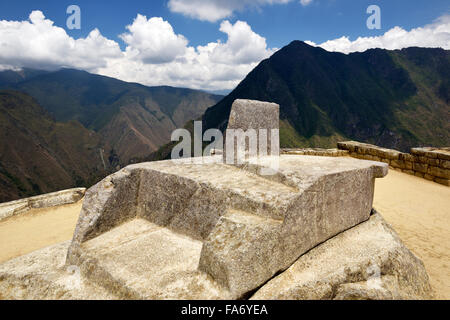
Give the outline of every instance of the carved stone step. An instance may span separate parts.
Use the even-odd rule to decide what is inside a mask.
[[[228,297],[227,291],[215,284],[209,276],[197,270],[202,246],[202,242],[174,232],[166,228],[158,226],[143,219],[134,219],[95,238],[84,243],[81,248],[79,258],[81,273],[91,281],[98,284],[122,298],[133,299],[215,299]]]

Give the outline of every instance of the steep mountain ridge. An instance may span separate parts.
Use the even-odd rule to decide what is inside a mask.
[[[112,146],[115,157],[119,159],[120,165],[126,165],[134,158],[148,155],[170,140],[171,132],[177,128],[182,127],[187,121],[200,117],[208,107],[215,104],[222,96],[213,95],[201,91],[167,86],[149,87],[134,83],[127,82],[78,70],[64,69],[55,72],[33,71],[26,69],[28,76],[17,75],[13,78],[14,71],[0,72],[0,78],[8,78],[10,82],[4,81],[3,87],[12,89],[26,93],[33,97],[59,122],[64,122],[75,120],[81,123],[84,127],[96,131],[101,137],[103,144]]]
[[[192,130],[192,120],[203,116],[203,129],[214,128],[225,130],[232,102],[239,97],[280,103],[280,138],[282,147],[334,146],[340,140],[353,139],[395,149],[406,150],[413,146],[450,146],[450,55],[448,49],[410,48],[394,51],[375,49],[360,53],[344,54],[326,51],[299,41],[295,41],[260,63],[226,98],[199,91],[165,86],[150,87],[70,69],[51,72],[30,69],[0,72],[0,88],[10,88],[0,92],[0,202],[74,186],[88,186],[115,169],[133,162],[166,158],[174,144],[167,144],[173,130],[187,124],[185,128]]]
[[[342,139],[353,139],[376,144],[382,146],[405,150],[413,146],[426,145],[442,146],[450,144],[450,114],[449,98],[450,53],[444,49],[412,48],[392,51],[376,49],[346,55],[310,46],[302,41],[295,41],[278,51],[271,57],[261,62],[228,96],[206,111],[203,117],[204,129],[213,128],[225,129],[232,102],[238,98],[253,99],[274,102],[280,104],[280,138],[282,147],[334,146],[336,142]]]
[[[0,94],[0,153],[0,202],[16,199],[41,193],[45,193],[77,186],[92,184],[108,173],[102,161],[104,149],[101,143],[101,137],[93,131],[85,128],[75,120],[65,123],[55,122],[50,116],[32,97],[20,92],[2,90]]]

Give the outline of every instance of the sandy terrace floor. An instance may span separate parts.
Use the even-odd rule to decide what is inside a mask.
[[[411,250],[423,261],[430,278],[431,285],[435,291],[437,299],[450,299],[450,188],[421,178],[391,170],[385,178],[376,180],[374,207],[392,225],[406,245]]]
[[[8,218],[0,222],[0,263],[47,246],[71,239],[75,228],[82,204],[82,199],[77,203],[50,208],[34,209],[22,215]]]
[[[377,179],[375,193],[374,206],[395,229],[408,247],[423,261],[431,279],[431,283],[438,299],[450,299],[450,188],[416,177],[390,170],[388,176],[382,179]],[[10,218],[0,222],[0,263],[10,259],[50,245],[71,239],[81,207],[82,201],[77,203],[49,209],[40,209],[31,211],[24,215]]]

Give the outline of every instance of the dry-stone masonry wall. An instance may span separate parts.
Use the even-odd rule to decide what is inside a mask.
[[[397,170],[445,185],[450,187],[450,148],[433,148],[429,147],[423,148],[412,148],[410,153],[403,153],[396,150],[383,148],[374,145],[362,143],[354,141],[338,142],[339,149],[348,151],[350,156],[361,159],[379,161],[387,163],[393,168]]]
[[[295,155],[299,155],[320,156],[337,157],[344,156],[348,156],[349,154],[350,153],[346,150],[342,150],[334,148],[334,149],[311,148],[304,148],[300,149],[294,148],[284,148],[280,150],[280,154]]]

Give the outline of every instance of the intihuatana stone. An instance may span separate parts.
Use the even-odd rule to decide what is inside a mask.
[[[362,161],[349,158],[307,157],[284,155],[279,157],[279,169],[274,176],[259,176],[258,166],[264,167],[264,159],[254,163],[250,162],[243,168],[222,164],[220,156],[215,157],[217,163],[195,164],[185,160],[165,161],[131,165],[88,190],[68,257],[70,264],[81,264],[79,256],[86,256],[84,243],[128,220],[139,218],[202,242],[202,249],[199,258],[199,271],[211,276],[218,284],[227,289],[233,298],[238,298],[261,285],[279,271],[288,268],[298,257],[311,248],[335,235],[368,219],[372,206],[374,179],[387,174],[387,166],[378,162]]]
[[[285,291],[284,283],[278,292],[271,289],[273,282],[287,274],[298,264],[316,266],[311,270],[316,280],[310,296],[335,298],[364,297],[391,297],[391,293],[396,292],[394,297],[403,297],[403,292],[425,298],[427,290],[423,267],[384,226],[379,218],[370,218],[373,200],[375,179],[383,177],[388,173],[388,164],[347,158],[287,155],[271,156],[250,157],[241,164],[224,164],[222,156],[161,161],[131,165],[106,178],[87,191],[75,232],[67,254],[66,266],[78,269],[81,278],[94,288],[101,287],[98,298],[147,299],[231,299],[246,298],[252,292],[261,287],[255,297],[283,296],[287,289],[290,293],[286,297],[310,297],[306,294],[291,293],[304,285],[294,280]],[[229,128],[246,130],[251,129],[278,129],[278,105],[237,99],[230,115]],[[35,271],[46,263],[40,259],[40,253],[33,253],[30,257],[34,261],[32,270],[23,267],[24,260],[13,260],[6,266],[0,266],[0,287],[9,287],[8,296],[27,297],[13,280],[17,270],[30,270],[30,278],[39,279],[39,288],[33,289],[32,297],[38,296],[38,290],[61,290],[48,284],[54,277],[39,277]],[[364,291],[364,276],[359,274],[368,257],[375,259],[388,271],[386,279],[387,291]],[[46,266],[57,281],[65,281],[66,277],[54,263]],[[60,256],[62,247],[55,247],[47,252],[52,257]],[[401,270],[401,277],[392,274],[389,263]],[[341,265],[346,267],[344,274],[336,268]]]

